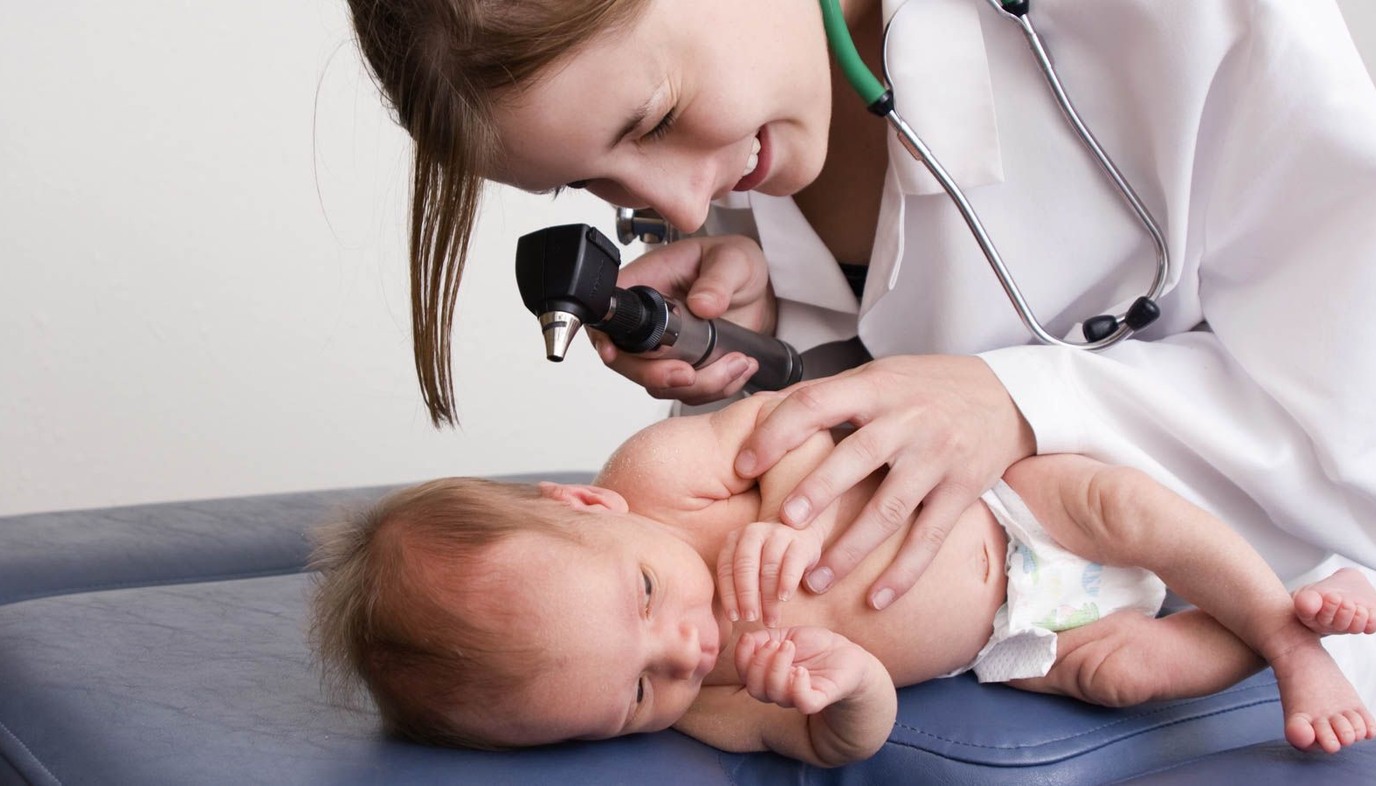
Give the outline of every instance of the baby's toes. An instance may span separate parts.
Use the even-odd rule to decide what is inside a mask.
[[[1314,619],[1328,631],[1339,630],[1337,622],[1342,609],[1342,601],[1341,596],[1330,594],[1324,594],[1322,606]]]
[[[1313,725],[1316,742],[1321,749],[1328,753],[1335,753],[1341,750],[1342,745],[1330,717],[1323,716],[1313,720]]]
[[[1360,739],[1376,739],[1376,720],[1365,707],[1362,707],[1356,711],[1357,718],[1354,722],[1354,726],[1359,732]]]
[[[1320,593],[1311,588],[1305,588],[1296,592],[1294,596],[1294,605],[1296,613],[1299,619],[1307,624],[1314,622],[1324,604],[1324,598]]]
[[[1334,612],[1331,624],[1331,630],[1338,632],[1350,632],[1353,624],[1357,609],[1356,604],[1349,599],[1339,602]]]
[[[1315,724],[1306,713],[1294,713],[1287,718],[1285,728],[1285,737],[1292,746],[1300,750],[1309,750],[1316,742]]]
[[[1371,634],[1376,633],[1376,615],[1372,614],[1370,609],[1364,606],[1359,606],[1353,621],[1352,632],[1355,634]]]
[[[1355,743],[1357,739],[1356,733],[1349,717],[1344,714],[1336,714],[1329,719],[1335,736],[1341,747],[1349,746]]]

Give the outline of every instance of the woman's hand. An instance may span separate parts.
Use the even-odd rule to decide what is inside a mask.
[[[775,302],[763,253],[756,242],[742,235],[684,239],[652,251],[631,262],[620,273],[617,285],[624,288],[645,284],[686,306],[695,315],[704,319],[723,318],[755,331],[772,334],[775,326]],[[698,370],[683,360],[653,358],[621,352],[602,334],[589,331],[604,363],[643,387],[655,398],[680,400],[688,404],[705,404],[737,393],[758,370],[758,362],[741,353],[731,353]]]
[[[841,534],[805,578],[808,588],[821,593],[850,572],[876,547],[904,525],[920,503],[920,512],[897,556],[869,589],[869,604],[879,610],[910,589],[935,556],[958,516],[1014,462],[1036,452],[1032,431],[991,369],[979,358],[948,356],[896,356],[876,360],[831,378],[801,383],[787,391],[786,399],[762,421],[737,454],[736,470],[742,477],[758,477],[815,432],[848,423],[857,427],[785,498],[780,515],[789,526],[806,527],[815,515],[872,472],[888,465],[888,475],[851,525]]]

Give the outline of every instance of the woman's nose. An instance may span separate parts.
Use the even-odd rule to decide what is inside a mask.
[[[697,232],[705,221],[716,186],[712,163],[705,159],[683,159],[664,167],[644,171],[633,189],[637,196],[677,229],[685,233]]]

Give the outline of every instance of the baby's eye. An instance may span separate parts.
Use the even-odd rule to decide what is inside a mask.
[[[639,704],[643,702],[645,693],[645,680],[643,676],[637,681],[637,688],[636,703]]]
[[[650,576],[647,571],[642,571],[642,576],[644,585],[645,611],[648,613],[650,606],[653,593],[653,585]]]

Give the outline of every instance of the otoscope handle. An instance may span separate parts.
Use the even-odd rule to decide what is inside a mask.
[[[727,320],[718,319],[708,322],[715,327],[716,335],[715,347],[703,364],[709,363],[730,352],[739,351],[758,360],[759,368],[747,384],[753,390],[780,390],[801,380],[803,373],[803,360],[793,345],[747,329]]]
[[[638,354],[659,350],[657,357],[681,359],[699,369],[732,352],[742,352],[757,359],[760,368],[747,384],[755,390],[778,390],[799,381],[803,373],[802,358],[792,346],[775,338],[755,332],[723,319],[704,320],[650,287],[636,286],[627,290],[616,289],[611,315],[595,326],[606,332],[616,346],[625,351]]]

